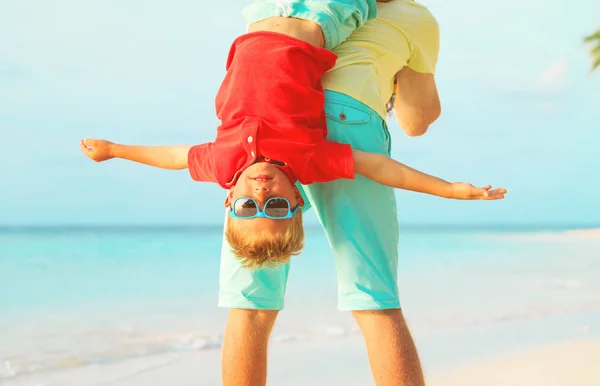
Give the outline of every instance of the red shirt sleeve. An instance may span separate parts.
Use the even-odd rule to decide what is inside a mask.
[[[203,144],[197,145],[191,148],[188,153],[188,166],[189,172],[193,180],[201,182],[217,182],[217,181],[212,154],[213,143],[207,143]]]
[[[338,179],[353,179],[355,174],[352,150],[350,145],[323,140],[308,157],[306,167],[303,175],[299,177],[299,181],[304,184],[308,184],[318,182],[327,182]]]

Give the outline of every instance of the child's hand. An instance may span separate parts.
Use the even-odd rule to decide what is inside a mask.
[[[451,194],[450,198],[454,199],[465,200],[494,200],[503,199],[505,194],[507,193],[507,190],[502,188],[491,189],[491,185],[488,185],[482,188],[479,188],[467,183],[451,183]]]
[[[114,158],[114,155],[112,155],[111,150],[114,144],[111,142],[105,140],[93,139],[86,139],[80,141],[80,148],[85,155],[89,158],[96,162],[100,162],[108,160]]]

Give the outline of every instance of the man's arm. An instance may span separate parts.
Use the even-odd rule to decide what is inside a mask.
[[[408,67],[405,67],[396,74],[395,98],[394,105],[396,121],[408,136],[419,136],[425,134],[431,124],[438,119],[441,113],[441,105],[434,75],[430,73],[420,73],[415,71]]]
[[[105,161],[114,158],[124,159],[160,168],[174,170],[180,170],[188,168],[188,154],[191,146],[186,145],[164,146],[142,146],[117,144],[105,140],[87,139],[81,141],[80,146],[83,153],[89,158],[97,162]]]
[[[353,149],[353,154],[355,169],[355,173],[362,175],[374,181],[390,187],[433,195],[446,198],[468,200],[475,200],[479,199],[490,200],[501,199],[505,197],[506,190],[501,188],[491,190],[491,186],[479,188],[467,183],[451,183],[444,180],[421,172],[409,167],[382,154],[364,152]]]

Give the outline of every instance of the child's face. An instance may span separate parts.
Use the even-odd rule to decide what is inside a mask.
[[[237,198],[244,197],[249,197],[254,199],[257,203],[262,211],[267,200],[273,197],[281,197],[288,200],[293,211],[296,206],[305,204],[297,188],[289,179],[286,174],[274,165],[266,162],[258,162],[247,168],[240,176],[236,184],[229,192],[225,202],[225,206],[231,206]],[[249,232],[269,230],[277,232],[286,230],[290,223],[291,219],[280,220],[265,218],[239,219],[229,218],[228,221],[236,221],[236,227],[240,227]]]

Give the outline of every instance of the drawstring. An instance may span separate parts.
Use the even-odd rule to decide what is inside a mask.
[[[276,11],[278,11],[279,12],[281,17],[289,17],[289,15],[288,10],[291,5],[291,0],[277,0],[276,3]]]

